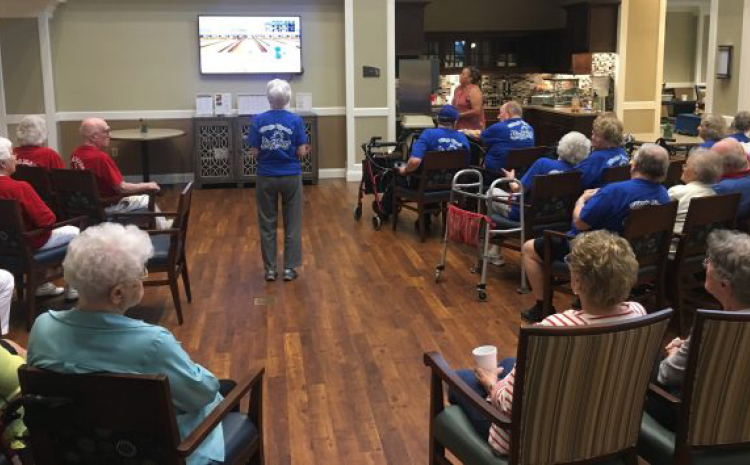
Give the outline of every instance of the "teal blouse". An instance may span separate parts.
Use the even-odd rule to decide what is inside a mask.
[[[80,373],[103,372],[138,374],[165,374],[169,379],[174,407],[177,413],[177,423],[182,439],[186,438],[197,426],[223,399],[218,391],[219,385],[217,378],[209,371],[192,361],[172,334],[164,328],[120,315],[105,313],[85,312],[75,309],[64,311],[50,311],[37,318],[30,333],[28,349],[28,364],[60,373]],[[187,460],[189,465],[207,464],[213,461],[224,462],[224,446],[223,429],[219,425]]]

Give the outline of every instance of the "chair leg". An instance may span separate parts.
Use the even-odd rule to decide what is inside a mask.
[[[27,316],[27,330],[30,331],[36,316],[36,277],[34,272],[32,270],[26,274],[25,304]]]
[[[179,292],[177,278],[176,274],[172,270],[168,274],[169,284],[178,321],[179,326],[183,324],[183,317]]]
[[[418,207],[418,215],[420,242],[425,242],[426,238],[426,227],[425,214],[424,212],[425,206],[423,202],[419,200]]]
[[[192,302],[192,297],[189,278],[187,261],[185,260],[182,265],[181,274],[188,302]]]
[[[438,464],[443,463],[440,459],[445,459],[445,449],[431,434],[430,439],[429,450],[430,456],[429,461],[430,465],[434,465]]]
[[[396,231],[397,227],[399,210],[400,210],[400,200],[394,191],[392,207],[392,231]]]
[[[554,293],[554,277],[550,274],[545,274],[545,278],[543,290],[543,317],[547,318],[546,317],[552,314],[552,309]]]

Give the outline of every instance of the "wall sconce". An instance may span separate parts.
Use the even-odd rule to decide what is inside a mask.
[[[729,79],[731,75],[733,45],[720,45],[718,47],[718,51],[716,59],[716,78],[721,79]]]

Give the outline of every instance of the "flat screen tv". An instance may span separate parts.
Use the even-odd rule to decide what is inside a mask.
[[[198,22],[200,53],[200,68],[202,74],[266,74],[271,73],[302,74],[300,16],[198,16]]]

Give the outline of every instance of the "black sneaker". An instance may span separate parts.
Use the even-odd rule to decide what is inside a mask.
[[[277,273],[276,271],[272,269],[268,269],[265,273],[265,280],[271,282],[271,281],[275,281],[277,278]]]
[[[285,268],[283,274],[283,280],[286,281],[291,281],[295,280],[298,276],[298,275],[294,269],[290,268]]]
[[[522,311],[521,315],[524,320],[534,323],[539,323],[544,319],[543,312],[543,308],[541,303],[536,302],[533,306],[526,310]],[[552,313],[556,312],[555,311],[553,306]]]

